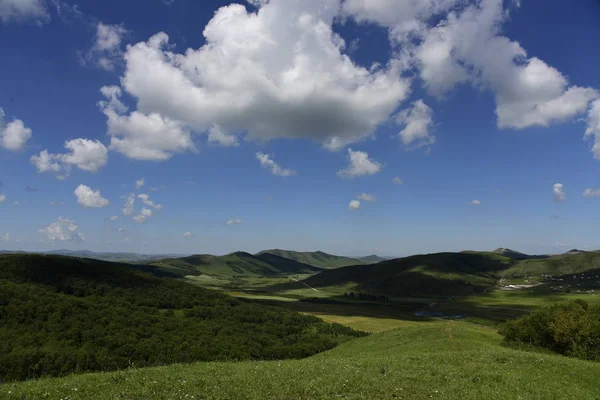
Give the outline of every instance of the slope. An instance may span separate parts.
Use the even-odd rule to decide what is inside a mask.
[[[196,255],[180,258],[159,260],[150,264],[166,271],[173,271],[182,275],[194,275],[205,274],[217,276],[272,276],[282,274],[308,274],[321,272],[323,269],[282,257],[275,254],[266,253],[254,255],[244,252],[235,252],[224,256],[202,255]]]
[[[67,398],[74,400],[144,399],[148,400],[205,398],[216,399],[395,399],[517,399],[596,399],[598,395],[598,377],[600,373],[600,364],[549,354],[519,351],[500,346],[501,337],[492,330],[461,322],[443,321],[424,323],[351,341],[331,350],[303,360],[259,362],[217,362],[182,365],[70,376],[65,378],[30,381],[13,385],[0,386],[0,392],[11,400],[25,398]]]
[[[236,299],[218,292],[204,289],[174,279],[160,278],[134,269],[129,265],[60,256],[15,254],[0,256],[0,381],[62,375],[74,372],[121,369],[133,364],[142,367],[194,361],[294,358],[305,357],[333,347],[342,341],[360,334],[346,327],[326,324],[320,320],[280,308]]]
[[[275,255],[299,262],[305,264],[325,269],[330,269],[353,265],[362,264],[360,260],[353,258],[328,254],[320,251],[312,252],[300,252],[288,250],[274,249],[270,250],[265,250],[258,253],[257,255],[261,255],[266,253]]]
[[[372,255],[358,258],[358,260],[365,264],[372,264],[388,260],[388,258],[383,258],[374,254]]]

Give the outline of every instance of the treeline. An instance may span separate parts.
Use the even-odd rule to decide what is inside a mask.
[[[0,256],[0,380],[8,381],[49,376],[59,376],[75,372],[116,370],[133,365],[137,367],[156,366],[174,363],[200,361],[301,358],[332,348],[342,341],[363,334],[339,325],[330,325],[316,318],[302,315],[284,309],[236,299],[222,294],[166,278],[161,278],[113,264],[97,261],[48,256],[12,256]],[[184,314],[163,311],[182,309]]]
[[[579,299],[574,301],[540,308],[534,312],[518,319],[509,321],[501,328],[500,332],[508,343],[547,349],[559,354],[595,361],[600,361],[600,306],[590,305],[584,300]]]
[[[375,295],[367,293],[357,293],[351,292],[349,293],[345,292],[344,297],[352,299],[355,299],[363,301],[382,302],[389,302],[389,298],[387,296],[383,295]]]

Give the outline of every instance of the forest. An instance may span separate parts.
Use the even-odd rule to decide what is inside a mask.
[[[352,337],[365,335],[346,327],[325,323],[314,317],[301,315],[295,312],[242,300],[172,279],[154,276],[149,273],[133,269],[129,265],[45,255],[0,255],[0,379],[4,381],[20,380],[48,376],[60,376],[75,372],[116,370],[132,366],[141,367],[200,361],[302,358],[330,349]]]

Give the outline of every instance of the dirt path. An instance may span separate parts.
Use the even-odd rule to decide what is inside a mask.
[[[314,291],[318,292],[319,290],[316,289],[310,286],[304,282],[296,279],[294,278],[290,278],[295,281],[303,284]]]

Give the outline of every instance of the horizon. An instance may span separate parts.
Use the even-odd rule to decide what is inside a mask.
[[[367,2],[356,0],[287,0],[131,1],[123,3],[13,0],[0,9],[0,49],[4,57],[0,88],[0,247],[9,250],[49,251],[57,248],[146,254],[227,254],[239,250],[253,254],[265,248],[322,249],[325,253],[352,256],[375,254],[387,257],[496,248],[497,242],[527,254],[561,254],[569,249],[598,250],[594,218],[600,199],[600,79],[596,70],[600,1],[586,0],[571,4],[556,0],[430,0],[419,2]]]

